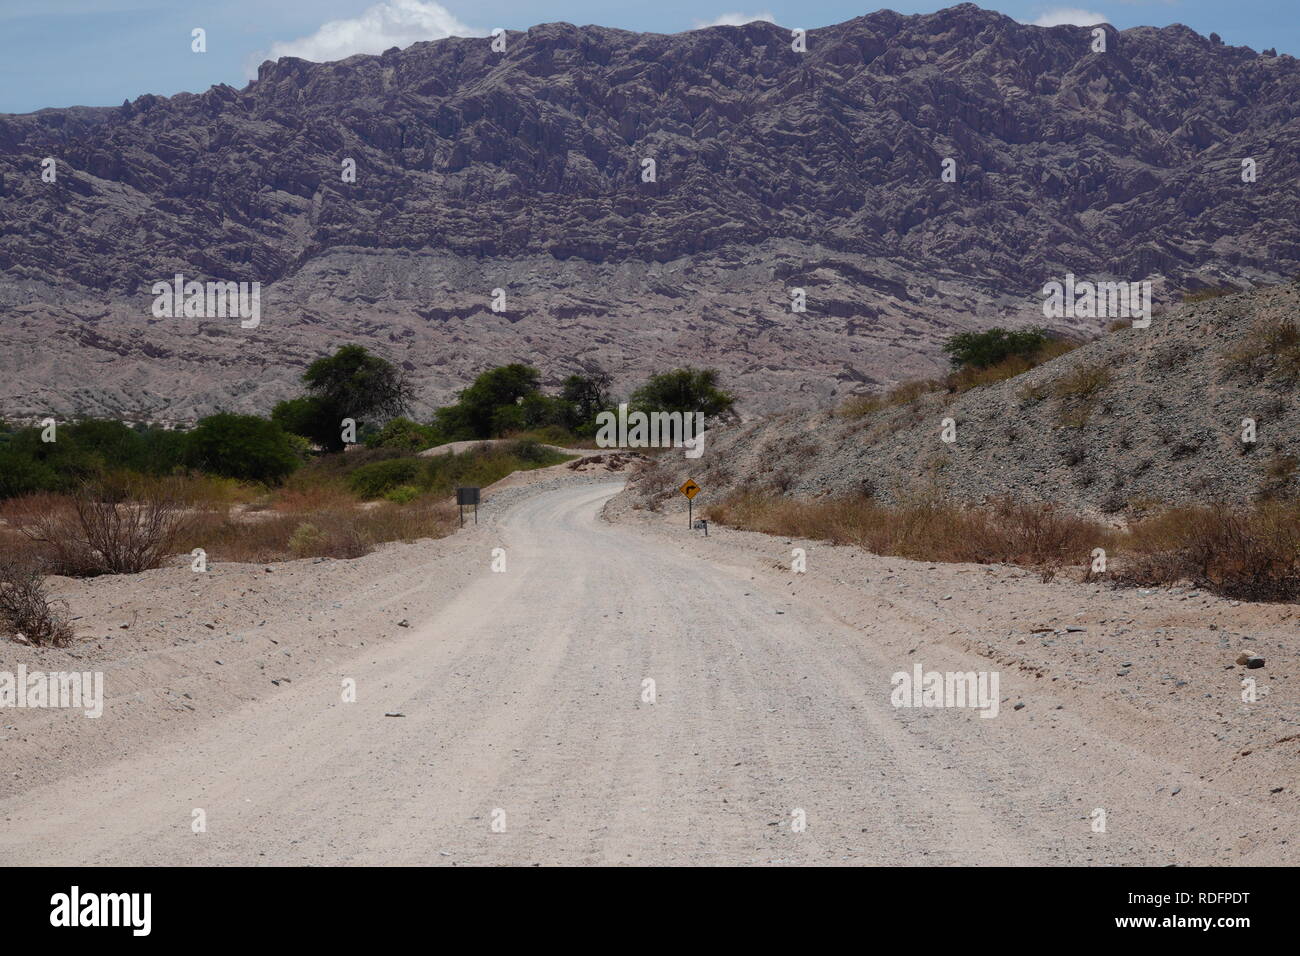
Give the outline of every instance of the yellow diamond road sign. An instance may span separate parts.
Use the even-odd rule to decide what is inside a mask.
[[[678,490],[689,499],[693,499],[698,494],[701,489],[699,485],[692,479],[688,479]]]

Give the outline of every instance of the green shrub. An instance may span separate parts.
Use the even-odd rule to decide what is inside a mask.
[[[0,498],[11,498],[43,491],[51,491],[59,489],[61,485],[60,477],[52,467],[45,462],[36,460],[28,455],[14,449],[0,447]]]
[[[505,454],[513,456],[528,464],[539,465],[546,463],[555,463],[555,453],[540,442],[529,439],[524,439],[509,443],[502,448]]]
[[[437,434],[434,429],[403,417],[391,419],[383,428],[368,437],[365,444],[369,448],[394,448],[410,452],[424,450],[437,444]]]
[[[300,463],[294,443],[281,427],[275,423],[255,416],[237,415],[223,413],[203,418],[186,438],[186,461],[190,466],[210,473],[242,480],[278,483],[294,471]]]
[[[943,347],[955,369],[969,368],[984,369],[998,364],[1014,356],[1030,361],[1049,341],[1048,333],[1043,328],[1035,327],[1019,330],[1010,330],[997,327],[981,332],[963,332],[950,337]]]
[[[416,499],[421,493],[420,489],[412,485],[400,485],[383,495],[385,499],[396,504],[406,504]]]
[[[406,457],[374,462],[362,466],[351,473],[348,478],[348,486],[352,492],[365,499],[371,499],[381,497],[402,485],[419,485],[426,468],[425,460],[412,457]]]

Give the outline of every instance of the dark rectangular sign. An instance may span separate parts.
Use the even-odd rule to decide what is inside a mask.
[[[461,506],[468,505],[479,505],[479,498],[480,488],[476,487],[461,487],[457,489],[457,504]]]

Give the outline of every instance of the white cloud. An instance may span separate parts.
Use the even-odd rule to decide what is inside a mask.
[[[1087,26],[1109,22],[1108,18],[1103,14],[1092,12],[1078,8],[1062,8],[1052,8],[1039,16],[1036,20],[1032,21],[1032,25],[1043,27],[1050,27],[1062,25],[1068,25]]]
[[[474,36],[483,34],[463,24],[443,6],[430,0],[387,0],[369,8],[355,18],[330,21],[324,24],[314,34],[294,40],[272,44],[270,59],[288,56],[319,62],[338,60],[357,54],[378,54],[394,46],[403,48],[417,41],[441,39],[450,36]]]
[[[711,21],[696,20],[692,29],[699,29],[716,26],[740,26],[757,21],[763,21],[775,23],[774,15],[768,11],[754,14],[748,14],[736,12],[722,14]]]

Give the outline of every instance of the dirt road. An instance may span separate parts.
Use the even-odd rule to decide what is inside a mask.
[[[818,591],[795,588],[789,569],[761,568],[743,548],[645,522],[608,523],[600,511],[619,483],[570,485],[523,498],[458,544],[469,575],[450,599],[420,611],[395,636],[155,745],[10,795],[0,802],[0,864],[378,864],[789,863],[968,864],[1229,862],[1257,853],[1255,862],[1295,861],[1294,806],[1249,805],[1208,783],[1175,752],[1166,758],[1135,747],[1120,729],[1126,713],[1018,668],[1002,668],[1000,716],[987,720],[971,709],[896,709],[890,704],[891,673],[910,669],[929,623],[910,608],[868,593],[867,620]],[[925,668],[989,670],[989,658],[932,643],[922,649]],[[1243,817],[1275,836],[1246,851],[1231,846]],[[1108,813],[1106,833],[1091,825],[1095,807]],[[356,702],[342,701],[343,681],[355,680]],[[194,833],[195,810],[202,810],[206,831]],[[1013,709],[1028,696],[1033,712]]]

